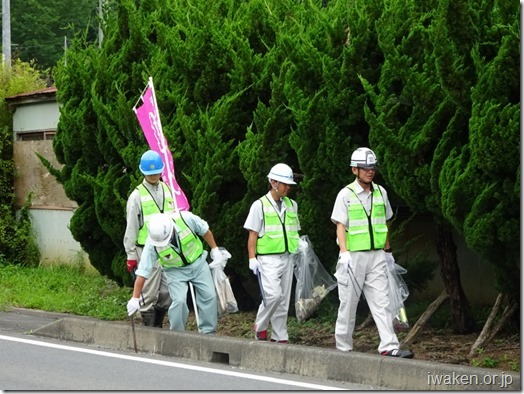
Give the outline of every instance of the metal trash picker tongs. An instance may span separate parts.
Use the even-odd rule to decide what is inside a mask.
[[[130,316],[131,327],[132,329],[133,340],[135,353],[138,353],[137,348],[137,342],[136,338],[135,325],[134,316],[136,312]],[[132,273],[132,277],[133,281],[134,282],[136,278],[136,272],[135,274],[136,268],[134,268]],[[141,292],[142,301],[141,299],[142,306],[145,302],[144,297],[142,293]]]

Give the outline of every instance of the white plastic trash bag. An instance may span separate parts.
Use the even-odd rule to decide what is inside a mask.
[[[299,246],[299,251],[296,256],[294,271],[296,280],[295,301],[295,311],[298,322],[303,322],[317,310],[322,300],[326,297],[329,292],[337,286],[337,282],[325,269],[314,252],[308,237],[305,235],[300,237]]]
[[[218,313],[219,317],[227,313],[233,313],[238,312],[237,303],[232,290],[229,279],[225,274],[224,271],[228,259],[232,256],[224,247],[219,247],[224,257],[224,260],[215,260],[209,264],[211,271],[217,295]]]
[[[393,261],[388,262],[389,297],[390,303],[390,308],[393,319],[393,325],[396,332],[404,331],[409,329],[409,324],[404,305],[404,301],[409,297],[409,291],[405,282],[400,275],[407,273],[407,270],[397,264]]]

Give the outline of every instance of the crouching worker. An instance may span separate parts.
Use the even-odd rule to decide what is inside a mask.
[[[204,250],[200,235],[211,248],[211,257],[213,261],[225,259],[217,245],[207,222],[190,212],[184,211],[169,214],[156,214],[149,222],[149,231],[136,275],[133,294],[127,305],[128,316],[132,315],[140,308],[140,295],[145,282],[152,274],[154,264],[157,260],[166,276],[169,291],[172,301],[168,314],[171,330],[184,331],[189,312],[187,301],[188,282],[192,283],[195,289],[199,320],[198,325],[198,333],[209,334],[215,334],[217,327],[217,298],[211,272],[206,260],[208,252]]]

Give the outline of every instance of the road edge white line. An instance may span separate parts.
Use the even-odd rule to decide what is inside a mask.
[[[218,374],[239,377],[247,379],[257,380],[313,389],[320,390],[347,390],[343,388],[293,381],[238,372],[189,365],[168,361],[150,359],[137,356],[118,354],[99,350],[79,348],[78,347],[63,345],[22,338],[0,335],[0,340],[24,343],[39,346],[53,348],[97,355],[141,362],[178,368]]]

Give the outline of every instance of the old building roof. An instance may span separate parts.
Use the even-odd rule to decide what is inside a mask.
[[[57,89],[54,85],[46,88],[28,92],[26,92],[4,98],[8,102],[19,101],[29,99],[50,98],[54,98],[56,94]]]

